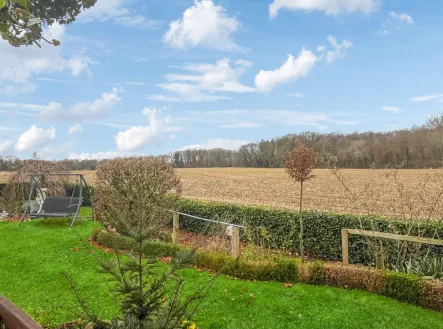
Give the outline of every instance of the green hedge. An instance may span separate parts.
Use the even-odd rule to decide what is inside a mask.
[[[299,228],[298,213],[295,211],[254,206],[250,206],[213,202],[208,202],[186,199],[181,199],[178,205],[180,212],[206,218],[230,222],[247,226],[250,236],[263,236],[263,232],[272,237],[268,244],[273,248],[282,248],[286,242],[290,241],[292,250],[298,252],[298,232]],[[305,253],[314,258],[332,261],[341,260],[342,255],[341,240],[341,232],[342,228],[374,230],[382,232],[395,232],[406,235],[407,223],[402,221],[389,219],[384,217],[337,214],[318,212],[304,212],[304,239]],[[371,264],[371,259],[367,251],[367,244],[364,237],[350,235],[349,244],[350,261],[354,263]],[[417,229],[425,237],[443,238],[443,224],[436,222],[423,222],[408,234],[413,235],[418,235]],[[180,224],[183,229],[199,233],[207,232],[214,228],[215,224],[207,223],[184,216],[180,216]],[[431,250],[435,255],[443,255],[443,248],[436,246]],[[295,229],[291,230],[291,224]],[[432,235],[436,232],[437,236]]]
[[[336,263],[326,263],[319,261],[302,263],[296,259],[283,259],[279,258],[263,261],[250,261],[240,258],[235,260],[229,256],[215,252],[199,250],[194,259],[194,265],[201,268],[210,269],[225,275],[247,280],[268,281],[277,281],[285,283],[303,283],[317,285],[329,285],[349,289],[358,288],[416,305],[443,311],[443,283],[438,280],[426,280],[414,275],[379,270],[358,265],[350,265],[346,266]],[[136,250],[135,241],[127,237],[112,234],[105,232],[100,232],[96,237],[99,244],[106,247],[126,251]],[[144,245],[143,252],[151,256],[172,256],[181,250],[187,249],[166,243],[155,241],[150,241]]]

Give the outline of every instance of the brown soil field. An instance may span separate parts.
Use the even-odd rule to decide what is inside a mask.
[[[443,169],[416,169],[412,170],[404,169],[398,171],[396,176],[386,177],[392,171],[384,170],[342,169],[341,175],[352,193],[346,190],[336,177],[329,170],[319,169],[313,173],[317,176],[311,181],[305,183],[304,200],[304,209],[341,213],[370,213],[389,216],[401,214],[405,217],[439,218],[443,208]],[[182,196],[195,199],[267,206],[290,209],[296,209],[298,205],[299,193],[299,184],[292,182],[282,169],[232,168],[195,168],[191,169],[177,169],[183,186]],[[94,185],[94,171],[82,171],[90,185]],[[7,173],[0,172],[0,183],[7,181]]]

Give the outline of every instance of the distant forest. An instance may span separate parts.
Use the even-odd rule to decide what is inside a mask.
[[[305,132],[297,134],[289,134],[284,136],[245,145],[236,151],[221,149],[176,151],[170,155],[172,164],[178,168],[236,167],[282,168],[285,153],[302,143],[312,148],[319,156],[319,167],[331,162],[342,168],[361,168],[395,166],[401,166],[405,168],[420,168],[443,167],[443,113],[429,118],[425,125],[388,132],[371,132],[344,134],[340,133],[323,133]],[[99,161],[93,160],[61,160],[73,170],[94,170]],[[13,157],[0,157],[0,170],[12,170],[19,160]]]

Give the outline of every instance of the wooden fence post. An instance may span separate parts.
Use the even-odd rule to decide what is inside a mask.
[[[173,231],[172,236],[173,244],[178,244],[179,242],[179,214],[177,213],[173,213]]]
[[[347,229],[342,229],[342,257],[343,265],[349,265],[349,241],[348,236],[349,238],[349,233]]]
[[[231,247],[231,256],[235,259],[237,259],[240,255],[240,251],[239,232],[239,227],[233,226],[235,227],[232,227]]]

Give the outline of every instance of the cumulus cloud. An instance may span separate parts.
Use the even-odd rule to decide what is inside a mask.
[[[241,28],[241,24],[236,17],[230,17],[222,6],[215,5],[212,0],[195,0],[194,5],[186,10],[183,14],[182,18],[170,23],[169,29],[163,37],[163,42],[173,48],[186,49],[197,47],[202,47],[215,49],[223,51],[241,51],[244,49],[234,42],[231,35]]]
[[[336,15],[344,13],[345,14],[357,12],[368,14],[376,10],[382,2],[379,0],[274,0],[269,7],[269,13],[271,18],[275,18],[279,13],[279,11],[283,9],[295,11],[304,11],[308,12],[315,11],[322,11],[329,15]]]
[[[111,92],[104,92],[101,97],[92,102],[80,102],[75,104],[68,108],[65,108],[61,103],[51,102],[41,110],[38,116],[40,119],[48,121],[63,120],[87,120],[99,118],[105,116],[113,106],[122,100],[120,95],[123,90],[114,87]]]
[[[122,0],[98,0],[94,6],[83,12],[77,17],[77,21],[85,23],[94,22],[102,22],[111,21],[122,26],[130,28],[149,29],[158,26],[160,22],[149,19],[141,15],[131,12],[124,4],[128,1]]]
[[[163,117],[162,113],[162,109],[150,108],[145,108],[142,113],[147,117],[149,124],[146,126],[135,126],[128,129],[126,131],[120,132],[115,136],[115,139],[118,151],[123,152],[131,152],[139,150],[147,144],[164,133],[178,132],[181,131],[181,127],[176,127],[170,126],[170,117]]]
[[[395,12],[391,11],[390,13],[389,11],[388,17],[385,22],[383,22],[380,32],[381,35],[388,35],[395,31],[399,31],[400,30],[404,28],[402,27],[413,25],[414,23],[413,18],[409,15],[405,13],[401,13],[399,14]]]
[[[80,124],[76,124],[74,125],[70,127],[69,126],[69,130],[68,133],[71,134],[77,133],[79,132],[83,132],[83,129],[81,125]]]
[[[8,152],[12,149],[12,145],[13,145],[12,141],[8,140],[0,140],[0,154]]]
[[[85,71],[89,74],[89,66],[93,60],[83,55],[74,55],[70,57],[63,57],[60,52],[62,48],[52,46],[43,42],[41,49],[35,46],[15,48],[10,46],[7,42],[0,42],[0,50],[2,61],[9,64],[0,66],[0,92],[10,95],[21,93],[28,93],[33,92],[37,87],[31,82],[31,78],[40,74],[47,74],[52,72],[69,71],[74,76],[78,76]],[[49,39],[57,39],[62,41],[65,33],[65,25],[52,24],[44,32],[44,36]]]
[[[330,45],[333,49],[326,52],[326,60],[329,65],[331,63],[338,59],[342,58],[346,55],[348,47],[349,48],[353,46],[352,42],[345,40],[340,44],[338,44],[337,39],[333,36],[331,35],[327,38]]]
[[[397,107],[389,106],[383,106],[381,109],[384,111],[396,113],[397,114],[403,112],[403,109]]]
[[[230,150],[237,150],[242,146],[247,144],[251,142],[250,141],[244,140],[238,140],[226,139],[218,138],[216,139],[210,139],[205,142],[201,144],[191,145],[186,146],[181,150],[204,149],[211,149],[220,148]]]
[[[280,68],[270,71],[261,70],[255,78],[255,83],[258,90],[262,92],[269,92],[278,85],[296,81],[301,77],[306,77],[314,67],[319,58],[309,50],[303,48],[300,52],[297,58],[290,54],[288,56],[287,60]]]
[[[411,98],[412,101],[415,102],[424,102],[436,99],[439,100],[443,100],[443,94],[429,94],[431,95],[420,96]]]
[[[218,61],[214,64],[203,63],[189,64],[181,68],[186,71],[186,74],[169,74],[164,77],[168,82],[156,85],[171,94],[160,94],[148,96],[148,99],[160,101],[186,101],[190,102],[211,101],[215,101],[223,99],[231,99],[227,96],[215,95],[214,93],[220,92],[239,93],[246,93],[255,91],[254,88],[241,84],[239,81],[245,70],[251,66],[251,62],[244,60],[239,60],[232,65],[229,59],[225,58]]]
[[[38,151],[38,149],[48,144],[49,142],[54,140],[56,136],[56,132],[55,128],[51,127],[52,128],[46,130],[42,128],[38,128],[37,126],[33,125],[19,137],[18,141],[15,146],[15,150],[20,152],[31,151]]]

